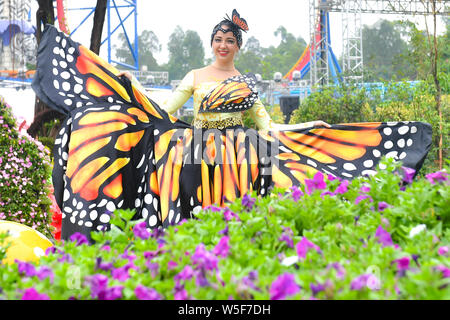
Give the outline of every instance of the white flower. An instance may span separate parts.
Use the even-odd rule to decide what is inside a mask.
[[[426,226],[425,224],[422,224],[418,225],[410,230],[409,237],[412,238],[421,232],[425,230],[426,230]]]
[[[298,262],[299,260],[298,255],[294,255],[296,256],[292,256],[284,258],[282,262],[280,263],[285,266],[290,266]]]

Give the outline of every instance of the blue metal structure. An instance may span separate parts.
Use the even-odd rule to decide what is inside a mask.
[[[107,4],[106,29],[107,33],[106,38],[102,40],[101,45],[107,42],[107,48],[108,62],[117,64],[132,70],[139,70],[138,39],[137,16],[137,0],[108,0]],[[124,33],[127,44],[133,59],[133,65],[126,64],[122,62],[114,60],[112,56],[112,37],[119,28]],[[93,7],[75,7],[67,8],[68,11],[82,11],[87,12],[79,24],[70,33],[71,36],[92,16],[95,11],[95,6]],[[132,24],[133,30],[131,31],[125,24],[128,20],[132,20]]]

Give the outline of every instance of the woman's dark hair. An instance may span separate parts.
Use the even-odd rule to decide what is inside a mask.
[[[225,33],[231,31],[236,39],[238,47],[240,48],[242,44],[242,32],[240,28],[235,24],[231,21],[227,19],[224,19],[218,24],[214,27],[211,37],[211,45],[212,47],[213,40],[215,35],[219,30]],[[225,30],[221,27],[223,26],[227,26],[229,28]]]

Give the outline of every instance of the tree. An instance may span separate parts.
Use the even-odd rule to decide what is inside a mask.
[[[285,27],[281,26],[274,32],[274,36],[281,36],[280,44],[276,47],[272,46],[264,50],[264,58],[262,62],[262,77],[270,80],[275,72],[281,72],[282,74],[286,74],[298,60],[302,53],[306,47],[306,41],[301,37],[297,38],[287,31]]]
[[[178,80],[183,78],[187,72],[193,69],[202,67],[205,65],[204,58],[205,54],[203,45],[200,36],[194,31],[189,30],[185,33],[180,26],[177,26],[174,31],[170,36],[168,45],[169,55],[169,60],[167,66],[170,80]]]
[[[363,59],[365,67],[366,79],[376,81],[381,79],[386,80],[390,80],[394,77],[405,78],[414,78],[416,74],[413,64],[408,63],[405,58],[410,48],[408,44],[402,37],[402,32],[404,29],[404,24],[397,22],[391,22],[383,19],[378,21],[371,27],[365,25],[362,31],[363,55]]]
[[[148,70],[155,71],[161,70],[160,68],[155,58],[154,59],[154,54],[161,50],[161,46],[158,39],[156,35],[153,31],[148,30],[144,30],[138,37],[139,57],[139,62],[140,66],[147,66]],[[129,48],[128,41],[123,33],[119,35],[119,41],[121,41],[121,46],[114,46],[116,55],[121,63],[125,63],[130,65],[134,65],[134,60]],[[131,47],[134,47],[134,41],[131,45]]]
[[[97,3],[94,15],[94,19],[93,26],[91,34],[90,50],[94,52],[98,55],[100,51],[101,41],[102,32],[106,13],[107,5],[107,0],[97,0]]]
[[[264,57],[263,52],[263,48],[261,48],[259,40],[252,36],[247,41],[244,47],[240,50],[236,59],[235,64],[236,68],[242,73],[246,73],[251,72],[255,74],[257,73],[262,74],[262,61]]]

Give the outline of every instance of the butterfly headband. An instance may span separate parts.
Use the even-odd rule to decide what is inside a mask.
[[[227,14],[226,18],[214,27],[211,37],[211,46],[213,41],[214,36],[218,31],[222,31],[224,33],[231,31],[235,37],[237,41],[238,47],[240,48],[242,44],[242,34],[241,30],[245,32],[249,30],[247,23],[245,19],[241,18],[236,9],[234,9],[232,13],[232,17],[231,20]],[[228,29],[223,29],[222,26],[224,24],[230,28]]]

